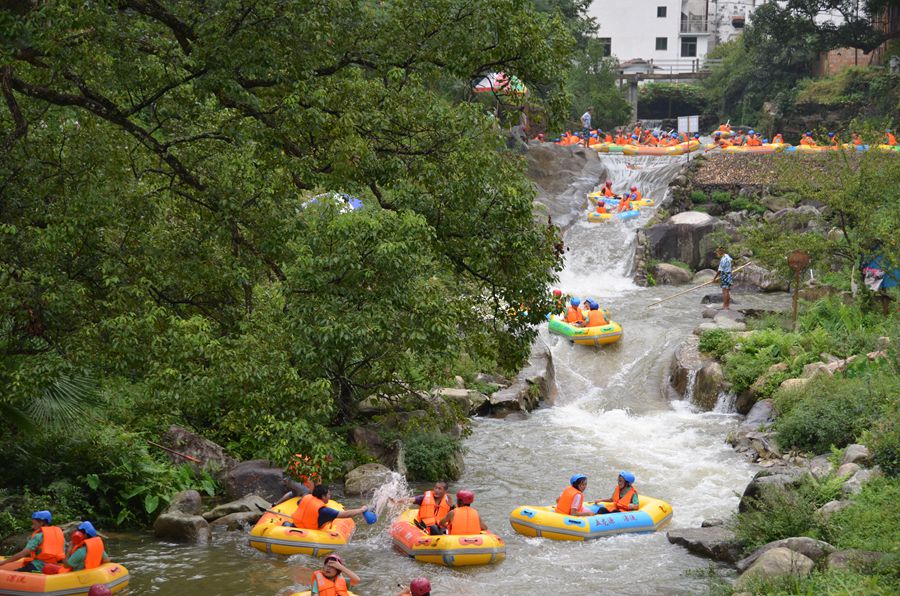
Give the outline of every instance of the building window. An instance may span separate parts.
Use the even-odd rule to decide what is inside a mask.
[[[611,38],[600,38],[598,39],[601,50],[601,55],[604,57],[609,57],[612,55],[611,48]]]
[[[667,45],[668,47],[667,41],[668,41],[666,37],[656,37],[656,51],[663,51],[667,50]]]
[[[667,7],[665,6],[658,6],[657,9],[657,17],[660,18],[665,18],[667,15]]]
[[[697,37],[683,37],[681,40],[681,57],[697,57]]]

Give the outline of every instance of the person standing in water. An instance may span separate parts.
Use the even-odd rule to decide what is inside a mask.
[[[733,282],[732,277],[732,269],[733,259],[725,250],[725,248],[720,246],[716,250],[716,254],[719,259],[718,269],[713,281],[720,280],[720,284],[722,289],[723,303],[723,310],[730,310],[730,291]]]

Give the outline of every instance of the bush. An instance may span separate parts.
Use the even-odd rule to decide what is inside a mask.
[[[702,204],[708,202],[707,196],[704,192],[699,190],[691,191],[690,198],[693,203],[698,204]]]
[[[814,571],[807,577],[786,576],[755,579],[742,587],[741,593],[764,594],[797,594],[823,596],[846,596],[850,595],[867,596],[887,596],[900,592],[900,579],[886,575],[872,575],[859,572],[841,571]],[[727,593],[737,593],[733,589]]]
[[[732,199],[732,194],[728,192],[724,191],[714,191],[711,196],[711,200],[716,203],[727,205],[731,203]]]
[[[900,497],[900,478],[873,478],[864,485],[861,492],[852,498],[854,504],[832,515],[827,522],[827,537],[829,542],[839,548],[848,548],[885,552],[895,552],[897,548],[897,538],[900,534],[900,512],[897,507]]]
[[[713,355],[717,358],[721,358],[728,353],[734,348],[735,341],[731,333],[723,329],[715,329],[706,331],[700,336],[699,345],[700,351]]]
[[[876,422],[870,431],[865,434],[863,441],[872,451],[875,464],[881,467],[885,474],[895,477],[900,476],[900,408],[895,403],[892,407],[888,408],[884,417]]]
[[[405,449],[405,461],[409,478],[417,480],[432,481],[443,479],[456,479],[459,475],[459,470],[454,460],[462,450],[461,442],[453,437],[436,432],[428,433],[414,434],[408,437],[403,441]]]

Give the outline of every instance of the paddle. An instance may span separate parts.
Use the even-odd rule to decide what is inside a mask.
[[[658,305],[666,301],[685,294],[697,289],[704,287],[713,283],[719,280],[713,279],[712,280],[677,293],[662,299],[660,299],[656,302],[646,305],[647,308]],[[732,270],[732,274],[753,263],[749,262]]]

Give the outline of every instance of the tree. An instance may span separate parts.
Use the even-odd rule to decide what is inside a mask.
[[[276,428],[308,443],[352,419],[356,402],[372,394],[397,396],[432,387],[463,347],[513,368],[526,357],[535,326],[549,307],[545,290],[559,264],[552,234],[532,220],[533,190],[517,157],[500,149],[500,139],[465,89],[488,71],[502,70],[542,88],[549,106],[559,105],[572,38],[558,17],[539,13],[525,0],[352,3],[267,1],[248,3],[124,0],[114,3],[85,2],[18,3],[0,13],[0,88],[4,101],[0,114],[0,305],[2,316],[1,402],[22,412],[45,383],[68,374],[88,374],[104,388],[128,386],[160,415],[121,414],[121,419],[156,430],[170,420],[184,420],[250,456],[266,446],[252,439]],[[324,189],[360,196],[367,207],[359,213],[343,214],[330,207],[304,209],[301,205]]]
[[[595,107],[593,123],[597,126],[608,129],[628,121],[631,116],[631,107],[616,85],[616,67],[614,59],[604,56],[603,48],[598,39],[591,39],[586,44],[584,50],[576,54],[569,75],[567,88],[572,97],[571,119],[577,120],[587,106]]]

